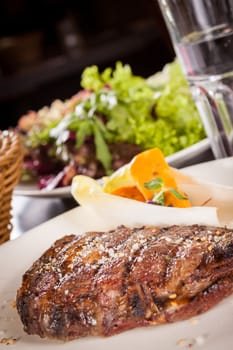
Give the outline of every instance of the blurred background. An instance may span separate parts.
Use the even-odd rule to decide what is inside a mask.
[[[0,5],[0,106],[1,110],[0,129],[4,129],[16,125],[18,118],[30,110],[38,110],[58,98],[63,100],[70,97],[79,91],[81,73],[86,66],[97,64],[101,70],[109,66],[114,67],[117,60],[130,64],[134,74],[147,77],[158,71],[168,62],[172,61],[175,55],[164,22],[157,4],[156,0],[43,0],[34,2],[30,0],[1,0]]]

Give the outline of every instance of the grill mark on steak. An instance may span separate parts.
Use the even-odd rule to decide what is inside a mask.
[[[122,226],[108,232],[91,232],[78,236],[70,235],[57,240],[32,266],[24,275],[21,288],[17,291],[17,308],[26,332],[44,337],[51,337],[67,340],[89,335],[109,336],[132,328],[181,320],[194,316],[209,309],[218,302],[233,292],[233,231],[229,229],[192,225],[193,226],[151,227],[143,227],[131,229]]]

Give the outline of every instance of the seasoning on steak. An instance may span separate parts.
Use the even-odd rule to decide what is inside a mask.
[[[233,230],[221,228],[194,225],[192,226],[153,227],[128,228],[121,226],[114,230],[107,232],[90,232],[80,236],[70,235],[57,240],[52,247],[43,254],[23,276],[23,283],[17,294],[17,308],[23,322],[25,331],[30,334],[37,334],[43,337],[49,337],[68,340],[90,335],[109,336],[136,327],[152,325],[183,320],[204,312],[233,292]]]

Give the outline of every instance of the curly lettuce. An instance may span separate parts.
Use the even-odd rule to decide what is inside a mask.
[[[160,72],[148,79],[134,75],[130,66],[117,62],[115,68],[107,68],[101,73],[97,66],[87,67],[83,72],[80,86],[91,93],[83,99],[77,102],[72,112],[65,116],[62,120],[52,124],[43,130],[30,132],[29,141],[33,147],[41,143],[51,142],[58,146],[66,140],[67,131],[73,131],[76,136],[76,146],[79,147],[84,143],[87,136],[93,136],[96,150],[96,156],[103,166],[108,174],[111,170],[111,156],[108,145],[120,142],[126,142],[140,146],[142,150],[155,147],[160,148],[166,156],[189,146],[199,141],[205,137],[202,123],[192,97],[186,80],[177,61],[169,64]]]

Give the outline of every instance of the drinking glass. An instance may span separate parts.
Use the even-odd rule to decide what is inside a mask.
[[[201,117],[214,154],[215,158],[221,158],[229,156],[233,156],[233,0],[158,0],[161,10],[169,31],[174,47],[177,56],[181,64],[191,88],[192,93]]]

